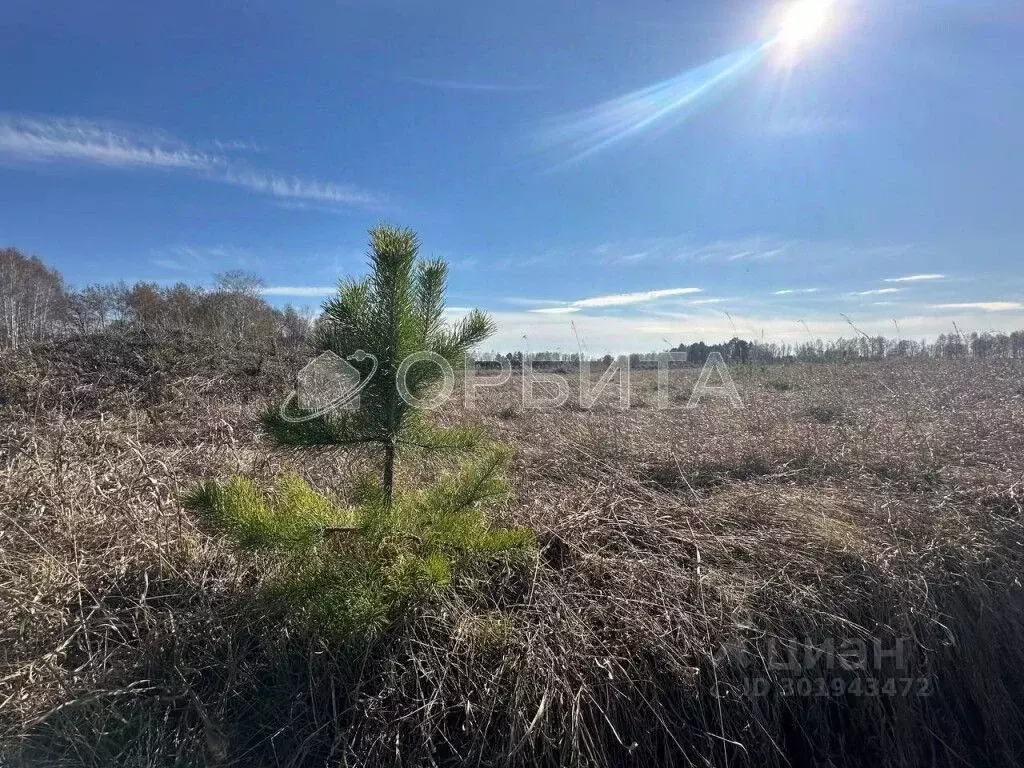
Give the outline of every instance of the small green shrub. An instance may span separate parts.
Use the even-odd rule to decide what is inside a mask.
[[[431,589],[448,584],[455,570],[472,560],[506,554],[524,554],[536,549],[530,530],[496,528],[488,524],[483,508],[506,498],[507,484],[503,474],[510,451],[497,448],[462,464],[457,472],[441,477],[433,486],[420,491],[396,493],[389,504],[387,490],[377,478],[364,477],[357,490],[357,506],[345,507],[315,491],[297,476],[282,476],[273,492],[263,492],[250,479],[237,477],[222,484],[207,482],[186,499],[186,505],[202,514],[215,528],[228,534],[245,550],[269,554],[270,565],[262,597],[284,614],[300,614],[313,629],[351,642],[383,631],[406,605]]]

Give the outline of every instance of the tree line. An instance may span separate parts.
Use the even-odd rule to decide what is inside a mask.
[[[298,346],[309,342],[315,324],[313,318],[289,306],[279,310],[269,305],[262,296],[263,281],[257,276],[237,269],[217,275],[213,289],[184,284],[164,286],[148,282],[89,285],[77,291],[69,287],[58,271],[13,247],[0,249],[0,350],[18,350],[52,338],[129,330],[141,331],[158,341],[183,336],[200,340],[213,350],[225,352],[242,347]],[[833,362],[895,358],[987,358],[1024,359],[1024,331],[965,333],[954,327],[953,331],[931,340],[913,340],[860,333],[850,338],[808,340],[800,343],[753,341],[735,337],[723,343],[711,344],[701,341],[680,344],[670,350],[692,363],[703,364],[713,352],[719,352],[728,363]],[[575,366],[589,355],[543,350],[526,354],[539,367]],[[489,352],[475,356],[479,362],[495,364],[501,357],[515,368],[523,367],[524,352]],[[638,369],[656,366],[659,352],[629,354],[631,367]],[[611,365],[612,357],[607,355],[589,361]]]
[[[954,327],[954,333],[940,334],[935,340],[913,340],[863,334],[854,337],[825,340],[819,338],[796,343],[752,341],[735,337],[724,343],[709,345],[702,341],[679,345],[670,351],[685,354],[687,361],[702,364],[716,351],[729,363],[819,362],[831,363],[855,360],[877,360],[895,358],[923,358],[948,359],[969,357],[986,358],[1024,359],[1024,331],[1016,331],[1009,334],[995,331],[964,333]]]
[[[688,360],[703,363],[712,352],[720,352],[727,361],[749,363],[796,362],[821,362],[830,363],[857,360],[875,360],[899,358],[928,358],[932,359],[983,358],[1024,359],[1024,331],[1005,332],[993,331],[963,333],[954,327],[954,332],[942,334],[932,340],[914,340],[862,334],[856,337],[825,340],[817,339],[794,343],[747,341],[735,338],[723,344],[707,345],[702,342],[678,346],[677,350],[686,351]]]
[[[59,272],[15,248],[0,249],[0,350],[16,351],[53,338],[132,330],[142,332],[159,341],[181,335],[200,340],[214,349],[225,351],[245,346],[297,345],[309,340],[312,322],[291,306],[279,311],[263,299],[261,278],[237,269],[217,275],[213,289],[179,283],[170,287],[148,282],[89,285],[77,291],[69,287]]]
[[[1024,331],[1004,332],[993,331],[965,333],[956,329],[933,340],[913,340],[862,335],[853,338],[815,339],[797,343],[754,341],[735,337],[726,342],[710,344],[703,341],[681,343],[667,351],[674,354],[672,360],[704,365],[712,353],[719,353],[729,364],[800,362],[819,362],[830,363],[857,360],[875,360],[897,358],[917,358],[950,359],[970,357],[981,358],[1024,359]],[[590,357],[584,354],[553,351],[503,353],[492,351],[478,355],[478,361],[496,369],[503,358],[514,369],[520,369],[527,359],[534,368],[574,368],[584,361],[611,366],[614,356]],[[655,368],[664,352],[652,351],[628,354],[631,369]]]

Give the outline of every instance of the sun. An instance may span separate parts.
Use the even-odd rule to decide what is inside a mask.
[[[777,35],[778,42],[789,48],[802,47],[822,37],[826,30],[830,17],[830,13],[832,4],[830,0],[795,0],[783,11]]]

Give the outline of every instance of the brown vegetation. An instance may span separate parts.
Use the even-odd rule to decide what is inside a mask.
[[[267,488],[284,470],[302,475],[317,489],[344,499],[365,459],[358,450],[330,449],[300,455],[265,444],[255,430],[257,414],[282,394],[294,362],[271,355],[255,370],[163,370],[160,350],[138,351],[140,366],[65,365],[58,346],[28,358],[9,358],[0,446],[0,725],[7,760],[52,765],[404,765],[469,763],[491,765],[1024,765],[1020,696],[1024,691],[1024,598],[1020,584],[1024,481],[1024,405],[1019,366],[1009,361],[912,361],[733,369],[746,408],[737,412],[711,402],[694,411],[653,409],[653,375],[634,378],[635,408],[522,410],[516,384],[479,391],[473,413],[454,406],[442,415],[448,424],[480,424],[516,448],[511,500],[500,516],[536,531],[541,549],[537,559],[459,573],[452,584],[409,608],[388,634],[358,652],[332,645],[252,599],[264,573],[258,556],[243,555],[201,527],[180,501],[201,480],[243,473]],[[906,644],[902,665],[882,671],[813,669],[809,674],[844,680],[843,696],[783,695],[787,674],[776,662],[780,645],[852,637]],[[879,676],[930,680],[930,695],[853,693],[850,681]],[[697,370],[672,371],[673,402],[685,403]],[[403,465],[408,475],[436,476],[439,458]],[[744,688],[753,676],[773,682],[765,696]]]

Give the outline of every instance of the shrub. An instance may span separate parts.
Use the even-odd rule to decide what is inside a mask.
[[[268,554],[271,565],[262,595],[272,608],[285,614],[302,613],[313,629],[345,641],[367,640],[385,629],[407,604],[432,589],[449,583],[455,570],[471,561],[504,554],[525,554],[534,549],[533,534],[528,530],[491,527],[484,513],[484,508],[506,498],[507,485],[503,472],[509,458],[509,449],[495,447],[424,490],[395,493],[389,504],[387,490],[376,477],[365,476],[356,488],[356,505],[345,507],[312,489],[300,476],[281,477],[272,493],[263,492],[250,479],[237,477],[222,484],[208,482],[195,491],[185,502],[248,551]]]

